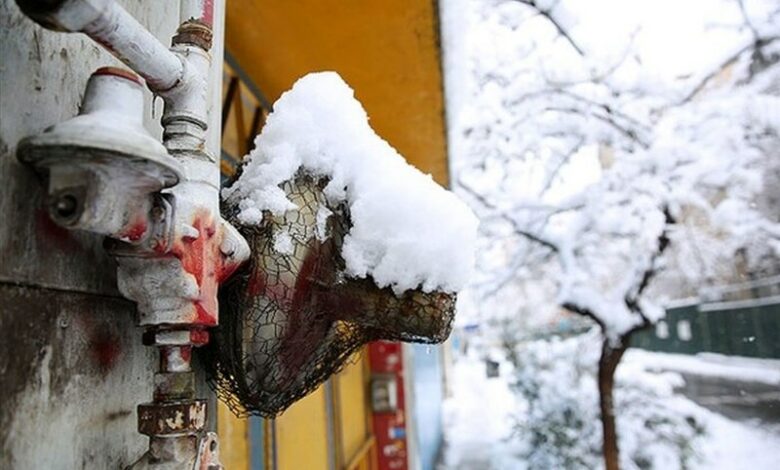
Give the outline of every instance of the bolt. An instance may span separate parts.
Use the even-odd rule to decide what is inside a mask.
[[[58,218],[66,220],[70,219],[76,215],[78,210],[79,204],[77,199],[74,195],[66,194],[57,198],[52,207],[57,217]]]
[[[152,209],[151,215],[153,220],[160,222],[164,220],[165,216],[165,211],[162,207],[158,206],[154,206]]]

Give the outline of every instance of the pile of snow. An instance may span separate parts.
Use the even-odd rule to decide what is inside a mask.
[[[449,470],[494,469],[525,469],[522,461],[517,458],[517,445],[510,438],[513,434],[516,414],[519,406],[518,400],[509,388],[507,382],[508,363],[502,361],[500,369],[501,376],[497,378],[487,379],[485,361],[475,354],[459,357],[455,365],[452,377],[452,387],[453,395],[444,402],[444,414],[445,450],[443,457],[443,468]]]
[[[348,202],[352,226],[345,239],[342,251],[348,276],[360,278],[369,276],[381,287],[391,286],[397,294],[419,287],[428,292],[435,290],[457,292],[468,282],[474,263],[477,221],[471,210],[453,194],[435,183],[431,177],[410,166],[398,152],[374,132],[368,123],[368,116],[349,86],[334,71],[305,75],[275,103],[274,108],[245,163],[241,177],[222,195],[240,205],[239,221],[249,225],[261,224],[263,210],[279,215],[296,207],[285,195],[279,185],[300,172],[329,179],[324,191],[331,203]]]
[[[632,348],[627,351],[622,362],[626,366],[640,364],[648,371],[671,371],[688,374],[710,377],[718,377],[728,380],[748,382],[755,382],[768,385],[777,385],[780,389],[780,360],[750,358],[735,356],[728,356],[712,353],[701,353],[694,356],[689,355],[665,353],[648,351]]]

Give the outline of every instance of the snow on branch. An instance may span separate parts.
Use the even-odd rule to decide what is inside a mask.
[[[780,28],[780,15],[770,11],[772,2],[736,4],[734,0],[711,0],[725,9],[705,11],[669,0],[647,3],[612,1],[592,5],[570,0],[499,0],[491,2],[470,2],[478,15],[469,32],[471,97],[464,98],[453,147],[462,157],[456,163],[455,186],[481,214],[483,243],[490,250],[482,258],[480,292],[499,297],[504,292],[528,292],[541,282],[555,281],[558,294],[517,300],[506,308],[517,310],[517,302],[529,304],[526,310],[544,310],[538,301],[555,302],[598,321],[608,336],[618,337],[659,319],[664,298],[694,294],[700,284],[734,276],[737,269],[780,271],[780,222],[768,202],[778,198],[771,174],[779,174],[780,122],[776,111],[780,105],[780,53],[776,33]],[[674,7],[680,21],[668,24],[664,8]],[[562,36],[577,53],[557,41]],[[533,16],[523,16],[522,8],[533,10]]]
[[[584,56],[585,54],[581,47],[575,42],[571,36],[555,16],[554,11],[560,2],[558,1],[552,3],[545,0],[513,0],[531,8],[539,15],[543,17],[555,28],[559,35],[565,39],[580,56]]]

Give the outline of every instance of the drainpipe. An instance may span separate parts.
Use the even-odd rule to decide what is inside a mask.
[[[69,32],[83,32],[108,50],[144,79],[150,90],[164,100],[162,153],[151,144],[142,149],[131,142],[116,142],[129,132],[103,129],[109,123],[133,121],[137,128],[139,93],[133,94],[134,74],[111,68],[101,69],[90,80],[80,116],[19,143],[19,158],[49,177],[49,209],[54,221],[68,228],[87,230],[108,236],[105,246],[118,262],[118,288],[123,295],[137,303],[144,344],[159,348],[159,371],[155,374],[153,400],[138,406],[138,431],[150,437],[148,452],[130,468],[219,468],[216,435],[205,432],[206,401],[195,397],[195,381],[191,366],[192,349],[209,342],[209,328],[218,324],[217,288],[250,255],[246,240],[219,214],[219,159],[207,149],[213,6],[213,0],[182,0],[182,21],[169,50],[119,5],[110,0],[17,1],[23,12],[46,28]],[[121,107],[110,87],[120,89],[137,104]],[[123,214],[110,228],[93,216],[97,214]],[[72,126],[75,121],[83,131],[85,120],[99,128],[92,138]],[[120,198],[110,198],[111,192],[128,188]],[[78,162],[79,176],[74,176],[73,162]],[[140,186],[139,181],[152,181]]]

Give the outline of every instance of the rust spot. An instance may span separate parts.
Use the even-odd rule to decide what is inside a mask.
[[[146,403],[139,405],[137,409],[138,417],[138,432],[150,436],[191,434],[200,431],[205,427],[206,415],[206,402],[202,400],[187,400],[186,401],[155,403]]]
[[[190,19],[184,22],[178,29],[176,34],[172,40],[172,45],[181,44],[190,44],[201,48],[207,52],[211,47],[213,34],[211,27],[211,18],[209,17],[208,22],[198,19]]]

